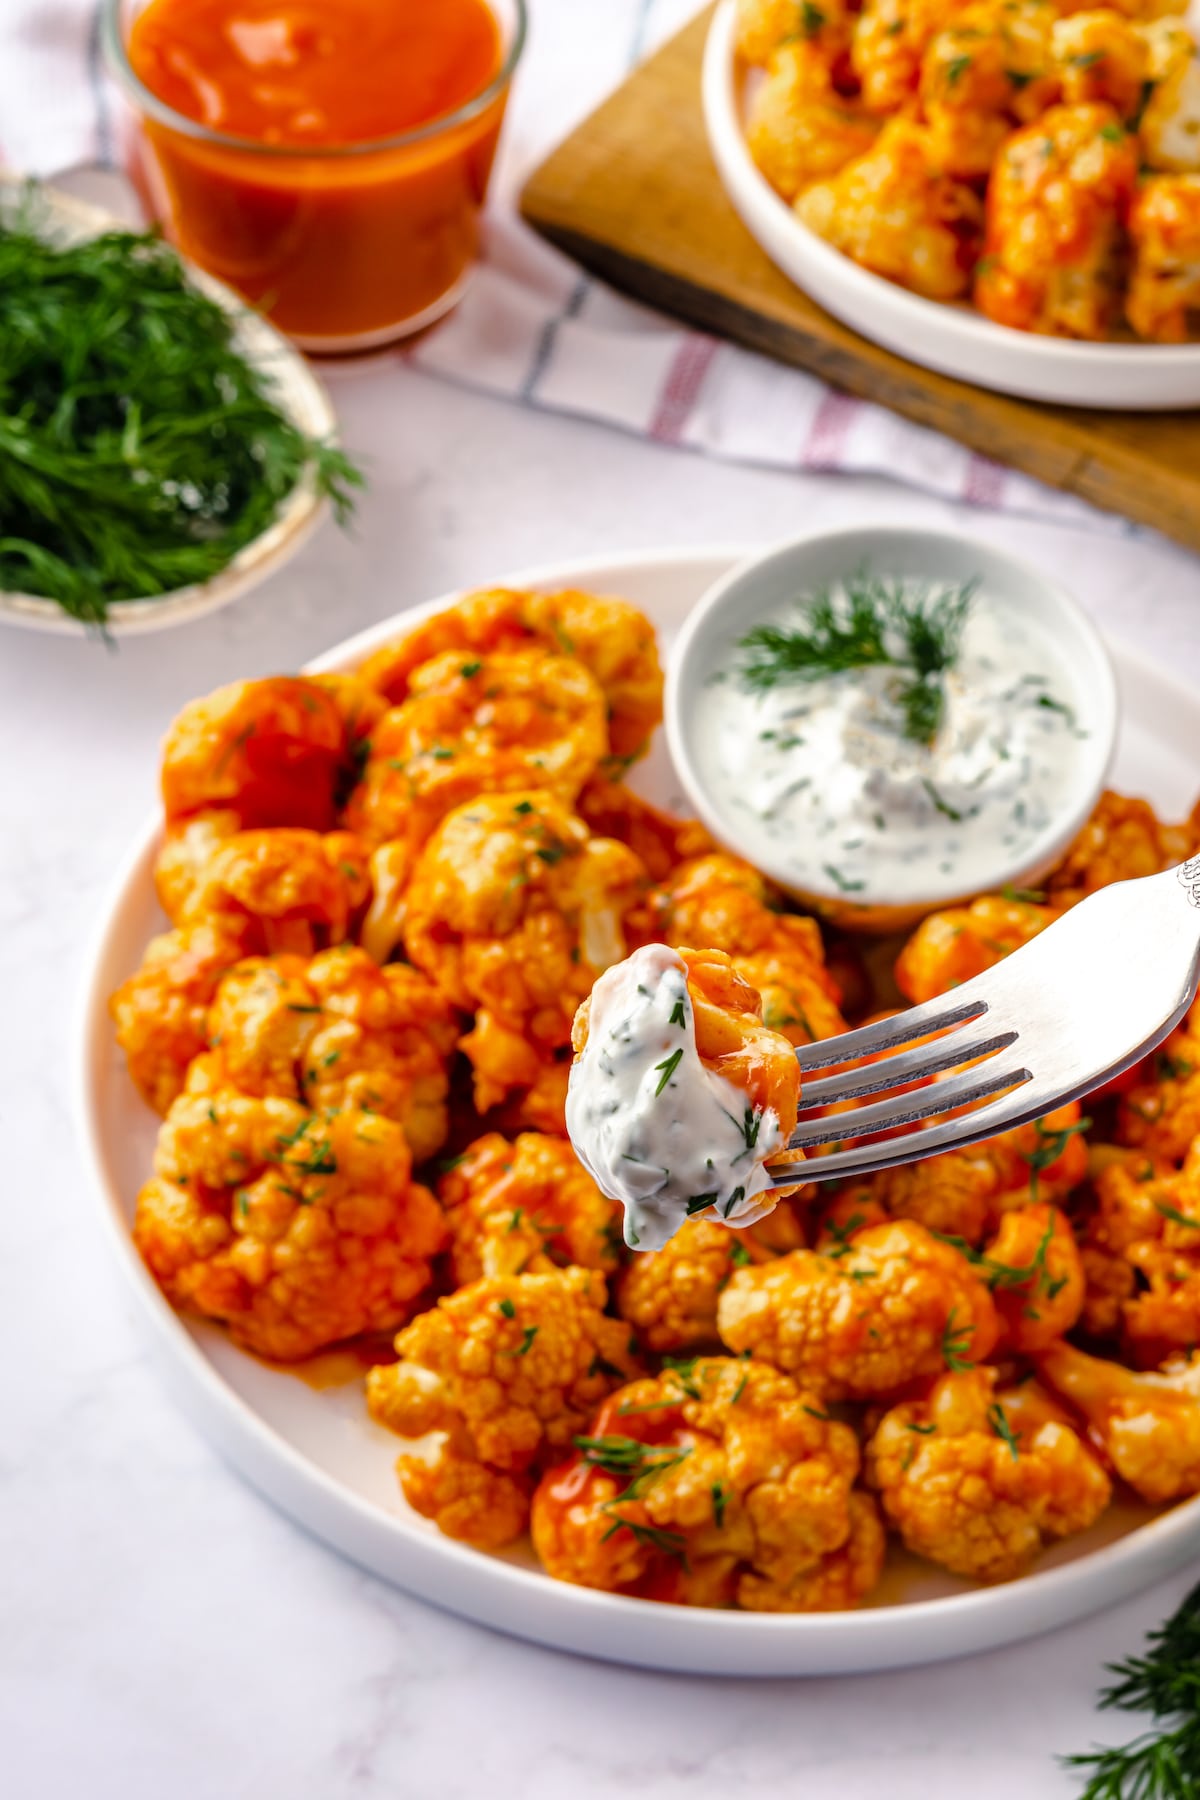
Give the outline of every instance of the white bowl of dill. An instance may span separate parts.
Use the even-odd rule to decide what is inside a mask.
[[[279,334],[232,292],[184,263],[163,240],[118,226],[105,212],[41,185],[0,175],[0,554],[0,621],[53,632],[127,635],[181,624],[229,603],[266,578],[297,551],[330,506],[344,520],[362,478],[336,444],[336,420],[328,398],[303,360]]]
[[[993,546],[948,533],[884,526],[806,536],[740,566],[702,599],[674,648],[667,679],[666,724],[672,755],[691,802],[714,835],[789,892],[843,927],[886,932],[981,893],[1028,892],[1062,856],[1099,798],[1112,757],[1119,718],[1115,680],[1104,645],[1076,603],[1054,582]]]

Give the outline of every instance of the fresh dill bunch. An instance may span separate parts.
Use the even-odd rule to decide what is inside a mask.
[[[271,524],[286,497],[307,473],[344,523],[362,474],[336,446],[307,437],[286,418],[272,396],[269,368],[251,366],[234,345],[234,320],[188,281],[176,252],[154,235],[114,230],[77,245],[57,246],[37,235],[32,204],[0,228],[0,588],[51,597],[75,618],[102,626],[112,600],[151,597],[212,578]]]
[[[1146,1654],[1107,1667],[1115,1680],[1100,1693],[1101,1708],[1149,1714],[1156,1725],[1128,1744],[1065,1757],[1064,1764],[1087,1775],[1080,1800],[1195,1800],[1200,1791],[1200,1586],[1195,1587],[1164,1626],[1148,1634]]]
[[[893,693],[906,739],[929,746],[937,736],[945,711],[944,675],[956,664],[969,608],[979,583],[975,579],[959,585],[914,590],[903,581],[885,582],[862,569],[846,579],[837,593],[825,587],[802,601],[805,616],[794,625],[765,624],[754,628],[738,642],[743,655],[738,672],[747,687],[763,691],[785,681],[809,681],[867,667],[895,667],[900,677]]]

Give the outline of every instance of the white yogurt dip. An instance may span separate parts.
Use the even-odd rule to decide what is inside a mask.
[[[682,957],[666,945],[649,945],[600,975],[592,991],[588,1041],[572,1067],[566,1106],[566,1124],[576,1155],[604,1193],[623,1205],[625,1243],[642,1251],[660,1250],[688,1217],[706,1214],[733,1226],[747,1226],[771,1210],[775,1198],[760,1199],[770,1183],[762,1164],[783,1145],[780,1122],[773,1108],[752,1109],[743,1090],[706,1067],[696,1048],[694,1015]]]
[[[952,884],[962,893],[984,891],[997,867],[1017,864],[1055,825],[1087,777],[1087,696],[1051,637],[988,598],[986,587],[971,601],[954,666],[942,675],[941,721],[928,744],[906,735],[902,672],[889,665],[864,666],[805,680],[781,679],[765,690],[750,689],[737,673],[738,649],[730,646],[730,669],[715,676],[697,695],[693,741],[703,782],[749,860],[787,870],[794,881],[848,897],[870,893],[900,905]],[[805,618],[803,601],[773,614],[765,623],[787,626]]]

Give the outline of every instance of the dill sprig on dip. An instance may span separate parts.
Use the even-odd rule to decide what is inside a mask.
[[[79,620],[103,625],[111,601],[152,597],[212,578],[271,524],[281,504],[311,466],[317,488],[344,521],[362,477],[339,449],[304,435],[272,400],[267,372],[252,367],[234,346],[234,320],[188,281],[176,252],[154,236],[114,230],[70,247],[55,246],[37,235],[31,205],[0,230],[0,589],[47,596]]]
[[[803,599],[804,617],[793,625],[766,624],[753,628],[738,642],[743,655],[738,672],[746,685],[760,691],[788,681],[806,682],[866,667],[893,667],[899,676],[892,695],[900,713],[903,737],[926,746],[934,743],[945,712],[944,676],[957,663],[963,630],[979,580],[937,588],[915,588],[901,580],[887,582],[861,570],[846,579],[837,590],[823,589]]]

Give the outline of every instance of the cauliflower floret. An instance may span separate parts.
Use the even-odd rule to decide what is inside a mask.
[[[990,1291],[966,1258],[910,1220],[863,1229],[831,1252],[797,1251],[763,1266],[736,1271],[721,1295],[718,1308],[718,1331],[728,1348],[774,1364],[828,1399],[864,1399],[888,1395],[908,1383],[987,1356],[997,1339],[998,1323]]]
[[[860,104],[837,93],[828,56],[811,40],[786,41],[771,54],[767,75],[751,101],[746,126],[746,142],[754,162],[779,194],[791,203],[813,182],[835,175],[847,163],[869,150],[880,129],[880,120],[865,112]]]
[[[1127,317],[1142,338],[1165,343],[1185,343],[1189,332],[1189,316],[1200,320],[1200,174],[1157,175],[1143,182],[1134,203],[1130,225],[1134,249],[1134,266],[1127,299]]]
[[[987,194],[987,236],[975,279],[974,302],[990,319],[1020,330],[1092,340],[1107,339],[1118,319],[1124,288],[1127,220],[1138,176],[1137,140],[1126,132],[1115,109],[1107,105],[1056,106],[1005,140],[992,170]]]
[[[1143,1150],[1149,1157],[1181,1163],[1196,1137],[1200,1135],[1200,1003],[1192,1007],[1182,1025],[1166,1039],[1150,1066],[1150,1079],[1139,1079],[1122,1098],[1118,1115],[1118,1137],[1122,1144]]]
[[[395,1329],[430,1282],[432,1257],[443,1247],[446,1228],[433,1195],[410,1180],[411,1155],[401,1128],[389,1119],[356,1110],[317,1114],[287,1099],[247,1097],[223,1085],[219,1059],[202,1056],[193,1064],[186,1091],[174,1102],[160,1131],[152,1178],[138,1196],[133,1237],[148,1267],[174,1307],[229,1323],[234,1340],[249,1351],[288,1362],[362,1332]]]
[[[461,1044],[476,1067],[476,1105],[480,1113],[503,1100],[510,1091],[533,1086],[543,1064],[562,1056],[559,1098],[565,1097],[566,1062],[574,1011],[589,992],[598,973],[625,956],[622,922],[645,879],[640,862],[626,847],[611,840],[591,838],[583,824],[547,793],[484,796],[456,810],[442,823],[422,853],[407,896],[404,941],[409,959],[432,979],[455,1006],[476,1013],[476,1028]]]
[[[1140,1364],[1154,1366],[1173,1351],[1192,1349],[1200,1340],[1200,1138],[1193,1143],[1181,1170],[1150,1160],[1140,1152],[1111,1160],[1097,1172],[1094,1183],[1096,1206],[1087,1228],[1087,1242],[1091,1249],[1089,1311],[1096,1326],[1095,1335],[1112,1335],[1120,1328],[1126,1346]]]
[[[1144,103],[1151,58],[1145,33],[1136,23],[1110,8],[1076,12],[1055,22],[1053,29],[1053,57],[1061,73],[1062,99],[1066,105],[1105,103],[1113,107],[1127,124],[1135,127]]]
[[[662,1354],[718,1344],[717,1311],[720,1294],[736,1268],[770,1261],[774,1256],[803,1246],[804,1239],[794,1213],[784,1202],[756,1226],[737,1231],[709,1218],[690,1218],[661,1250],[634,1257],[619,1275],[616,1307],[648,1349]]]
[[[212,835],[208,820],[169,836],[157,872],[158,892],[174,924],[185,924],[202,917],[252,921],[258,928],[258,947],[270,953],[313,954],[318,947],[344,942],[370,894],[366,847],[352,834],[340,831],[326,834],[291,828],[246,830],[226,837]]]
[[[967,0],[866,0],[855,28],[851,55],[853,67],[862,84],[863,101],[873,112],[887,115],[903,107],[917,95],[923,57],[935,34],[950,24]]]
[[[1062,1343],[1045,1352],[1037,1361],[1040,1373],[1049,1386],[1082,1415],[1120,1477],[1150,1504],[1162,1504],[1200,1493],[1200,1353],[1167,1362],[1159,1372],[1135,1373],[1115,1363],[1093,1357]]]
[[[611,1273],[620,1261],[619,1209],[599,1191],[565,1140],[526,1132],[511,1142],[499,1133],[490,1133],[473,1142],[438,1184],[451,1235],[451,1273],[457,1287],[485,1277],[544,1271],[555,1265],[575,1265]]]
[[[1055,1206],[1040,1204],[1007,1211],[996,1236],[987,1246],[981,1268],[989,1280],[1001,1325],[1001,1344],[1008,1350],[1027,1355],[1045,1348],[1074,1327],[1083,1311],[1087,1280],[1069,1219]]]
[[[1051,58],[1052,10],[1041,0],[978,0],[960,11],[933,38],[922,60],[920,95],[936,165],[946,174],[966,180],[984,179],[1012,123],[1034,119],[1058,97],[1059,79]]]
[[[794,40],[817,47],[829,63],[840,56],[848,46],[852,24],[851,7],[841,0],[779,0],[737,0],[737,52],[750,65],[766,66],[779,48]]]
[[[1149,49],[1150,92],[1140,121],[1139,132],[1146,163],[1153,169],[1174,173],[1200,172],[1200,53],[1187,27],[1175,21],[1165,20],[1144,29]]]
[[[532,643],[579,660],[597,681],[608,703],[610,753],[621,763],[641,756],[662,716],[662,675],[653,628],[643,614],[624,600],[569,591],[550,594],[495,590],[472,594],[395,643],[375,653],[358,672],[361,679],[397,703],[406,697],[414,670],[447,650],[483,653],[521,649]]]
[[[139,969],[116,990],[108,1002],[118,1042],[126,1056],[130,1075],[147,1102],[164,1115],[183,1088],[190,1064],[207,1046],[207,1012],[222,977],[255,947],[248,921],[203,919],[150,940]]]
[[[934,998],[987,970],[1040,933],[1059,915],[1051,908],[1017,896],[986,895],[966,906],[929,914],[909,938],[896,962],[895,977],[902,993],[915,1004]]]
[[[163,805],[169,823],[209,809],[233,809],[242,828],[289,826],[324,832],[333,828],[338,790],[353,759],[347,729],[334,694],[317,682],[297,676],[236,683],[188,705],[174,722],[164,747],[161,777]]]
[[[605,699],[596,681],[580,661],[534,647],[467,656],[461,651],[447,651],[411,672],[407,699],[387,712],[375,728],[363,776],[345,808],[344,822],[373,846],[396,839],[418,848],[448,813],[481,793],[496,794],[536,786],[570,804],[609,749]]]
[[[218,1049],[231,1084],[243,1093],[296,1099],[316,1110],[355,1108],[380,1114],[401,1123],[416,1161],[425,1161],[443,1145],[447,1130],[448,1063],[460,1032],[456,1016],[440,992],[418,971],[399,963],[381,969],[360,949],[344,945],[305,962],[302,958],[248,959],[222,980],[208,1016],[209,1042]]]
[[[1164,825],[1147,801],[1106,790],[1092,815],[1046,882],[1049,904],[1060,909],[1075,905],[1089,894],[1115,882],[1158,873],[1181,859],[1174,854],[1174,830]]]
[[[707,1603],[726,1598],[758,1610],[793,1611],[860,1596],[882,1563],[864,1514],[852,1519],[851,1491],[860,1461],[852,1429],[832,1419],[788,1377],[759,1365],[711,1357],[622,1388],[601,1407],[588,1433],[575,1436],[575,1456],[544,1476],[535,1494],[532,1523],[535,1549],[550,1576],[581,1585]],[[711,1571],[700,1593],[679,1586],[676,1565],[686,1561],[691,1571]],[[858,1535],[848,1560],[832,1570],[824,1560],[849,1547],[854,1526]]]
[[[657,809],[623,783],[599,774],[586,784],[579,797],[576,810],[594,836],[616,839],[636,853],[652,880],[662,883],[682,862],[709,854],[715,847],[709,834],[697,820],[681,819]]]
[[[485,1278],[462,1288],[413,1321],[395,1340],[401,1361],[370,1371],[367,1384],[368,1407],[377,1421],[404,1438],[445,1434],[430,1462],[405,1454],[397,1464],[401,1485],[410,1504],[449,1535],[492,1549],[520,1535],[528,1514],[528,1476],[557,1452],[561,1455],[605,1395],[638,1373],[626,1325],[604,1316],[605,1279],[595,1271],[572,1267],[549,1272]]]
[[[885,1512],[910,1550],[961,1575],[990,1583],[1023,1574],[1047,1543],[1088,1529],[1108,1506],[1112,1491],[1107,1475],[1061,1411],[1033,1385],[997,1391],[997,1371],[983,1368],[942,1376],[925,1400],[903,1403],[886,1414],[866,1449],[867,1482],[878,1490]]]
[[[888,119],[872,148],[825,181],[816,183],[801,194],[794,208],[804,225],[863,267],[931,299],[952,300],[967,292],[983,224],[982,205],[970,187],[946,174],[939,165],[929,128],[904,117]]]

